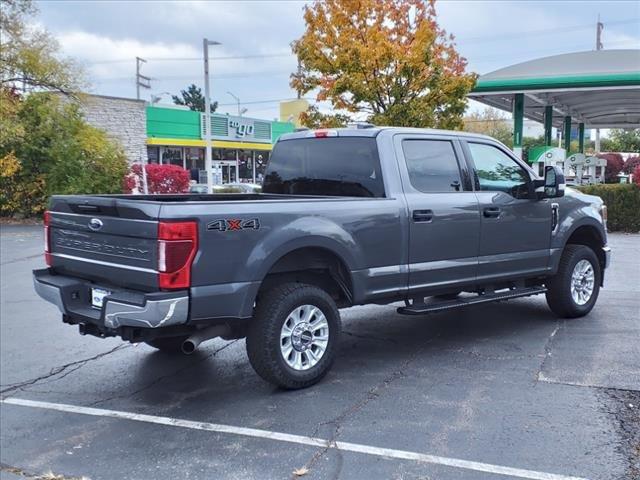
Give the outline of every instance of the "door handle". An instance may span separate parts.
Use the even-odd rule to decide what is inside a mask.
[[[499,217],[501,213],[501,209],[498,207],[487,207],[483,209],[483,216],[487,218],[497,218]]]
[[[412,214],[413,221],[416,222],[429,222],[433,220],[433,211],[431,210],[414,210]]]

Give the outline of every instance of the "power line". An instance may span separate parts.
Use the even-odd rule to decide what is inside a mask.
[[[266,58],[287,57],[293,54],[289,52],[287,53],[257,54],[251,55],[241,55],[218,57],[210,57],[211,60],[226,60],[249,59]],[[202,58],[198,57],[147,57],[147,60],[154,61],[202,61]],[[115,59],[90,62],[86,62],[91,65],[122,63],[131,62],[132,58],[124,58],[120,59]]]
[[[527,30],[515,33],[499,35],[483,36],[460,38],[456,37],[456,40],[480,42],[488,42],[514,38],[520,38],[524,36],[536,35],[541,34],[569,32],[574,31],[593,28],[593,24],[583,24],[581,25],[577,25],[565,27],[558,27],[534,30]],[[607,22],[607,25],[620,25],[640,22],[640,18],[635,18],[631,19],[619,20]]]

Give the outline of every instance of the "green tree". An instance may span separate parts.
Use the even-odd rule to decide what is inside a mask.
[[[500,110],[486,106],[485,110],[471,113],[464,117],[464,131],[487,135],[496,139],[508,146],[511,147],[513,143],[513,133],[511,125],[512,121],[504,114]]]
[[[601,139],[601,150],[604,152],[617,152],[640,153],[640,129],[632,129],[628,130],[620,129],[612,129],[609,134],[609,137]]]
[[[317,90],[317,101],[329,101],[334,109],[350,114],[365,113],[370,121],[377,124],[422,127],[460,128],[466,104],[466,94],[474,87],[476,75],[465,72],[467,61],[457,53],[452,37],[438,26],[434,0],[363,0],[357,1],[331,0],[316,1],[305,7],[304,16],[306,30],[300,39],[293,42],[292,48],[299,61],[300,69],[291,76],[291,86],[301,94]]]
[[[350,119],[347,115],[339,114],[325,114],[319,111],[318,106],[310,106],[305,112],[301,113],[300,118],[302,124],[307,127],[312,129],[325,128],[335,128],[344,127],[348,124]]]
[[[56,91],[68,94],[76,93],[83,83],[81,71],[74,61],[60,57],[58,42],[47,31],[29,24],[27,20],[35,15],[37,11],[31,0],[2,0],[0,11],[0,32],[2,32],[2,40],[0,50],[0,83],[3,92],[18,89],[25,91],[39,91],[43,90]]]
[[[205,112],[205,99],[200,87],[198,87],[194,84],[190,84],[186,90],[181,90],[180,95],[172,95],[172,97],[174,104],[188,106],[193,111]],[[218,101],[210,103],[211,112],[217,111]]]

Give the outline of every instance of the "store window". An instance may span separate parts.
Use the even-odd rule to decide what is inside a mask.
[[[185,154],[186,158],[186,169],[193,169],[204,170],[204,155],[205,153],[203,148],[186,148]]]
[[[183,155],[183,149],[180,147],[163,147],[162,156],[162,164],[169,164],[176,165],[184,168]]]
[[[239,177],[241,182],[253,182],[253,156],[254,152],[251,150],[240,150],[238,153]]]
[[[233,149],[222,149],[222,160],[227,161],[231,161],[236,162],[237,158],[237,150]]]
[[[153,146],[148,146],[147,149],[147,155],[148,163],[152,163],[155,164],[159,163],[159,147]]]
[[[270,152],[266,151],[255,151],[255,183],[262,184],[267,164],[269,160]]]

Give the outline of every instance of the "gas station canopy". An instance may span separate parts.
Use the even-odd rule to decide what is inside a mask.
[[[506,67],[481,76],[469,97],[484,104],[518,114],[514,106],[520,93],[523,101],[523,116],[545,124],[545,107],[552,107],[551,124],[559,128],[566,125],[565,117],[571,117],[571,121],[592,128],[640,128],[640,50],[600,50],[564,54],[537,59]]]

